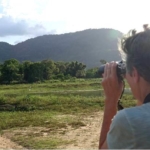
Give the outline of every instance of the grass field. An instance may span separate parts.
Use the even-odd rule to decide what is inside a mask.
[[[89,80],[81,79],[79,80],[74,80],[61,82],[59,81],[50,81],[45,83],[27,84],[1,85],[0,88],[0,120],[2,120],[0,123],[0,130],[2,135],[11,132],[15,134],[8,135],[10,139],[25,147],[30,149],[57,148],[62,145],[64,145],[75,142],[74,140],[65,140],[61,138],[55,136],[61,128],[62,129],[61,134],[66,134],[63,130],[69,127],[76,129],[87,125],[83,120],[83,118],[92,114],[103,110],[104,106],[104,100],[102,88],[100,84],[101,80],[99,79],[91,79]],[[122,103],[124,107],[130,107],[135,105],[135,100],[131,94],[124,94]],[[43,132],[48,130],[49,136],[43,136]],[[41,131],[33,133],[35,127]],[[22,134],[25,129],[29,132]],[[33,130],[28,130],[33,128]],[[16,132],[19,130],[20,132]],[[128,87],[128,85],[125,86]]]

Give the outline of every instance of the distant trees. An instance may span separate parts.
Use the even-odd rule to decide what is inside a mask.
[[[26,61],[21,64],[23,72],[23,75],[22,80],[25,81],[29,81],[30,79],[30,65],[33,63],[29,61]]]
[[[57,71],[55,70],[58,70],[56,65],[55,64],[52,60],[43,60],[41,63],[41,68],[43,80],[48,80],[53,78],[53,76]]]
[[[11,59],[6,61],[5,61],[3,65],[1,65],[1,79],[2,81],[10,83],[11,81],[18,80],[19,82],[21,75],[19,72],[20,70],[20,65],[18,61],[15,59]]]
[[[106,60],[102,59],[100,60],[101,64],[106,64],[108,62]]]
[[[9,59],[11,60],[7,60],[2,64],[0,64],[0,82],[3,83],[11,83],[12,81],[21,82],[31,83],[39,81],[49,80],[54,79],[58,79],[63,80],[68,79],[73,77],[80,78],[94,78],[99,77],[97,73],[98,68],[94,68],[86,70],[86,65],[85,65],[82,63],[76,61],[74,62],[55,62],[51,60],[44,60],[40,62],[37,62],[25,61],[21,63],[18,60],[14,59]]]
[[[86,70],[85,72],[86,65],[85,65],[82,63],[76,61],[74,62],[55,62],[51,60],[44,60],[40,62],[37,62],[25,61],[21,63],[18,60],[14,59],[9,59],[11,60],[7,60],[2,64],[0,64],[0,79],[1,83],[10,83],[13,81],[30,83],[40,81],[55,79],[59,79],[61,80],[68,79],[72,77],[81,78],[86,77]]]
[[[96,78],[100,77],[98,73],[98,68],[90,68],[92,69],[88,69],[86,72],[86,78]]]
[[[76,61],[77,62],[72,62],[67,65],[66,70],[66,74],[69,74],[74,77],[85,77],[85,71],[86,65],[85,65],[82,63],[80,63]]]

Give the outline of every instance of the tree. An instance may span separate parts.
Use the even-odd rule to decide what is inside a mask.
[[[98,72],[98,68],[91,68],[90,70],[89,68],[86,72],[86,78],[95,78],[99,77]]]
[[[56,70],[56,66],[52,60],[43,60],[41,63],[41,68],[42,66],[41,70],[43,74],[43,79],[48,80],[53,78],[54,74],[54,73]]]
[[[66,70],[66,74],[70,74],[71,76],[76,77],[76,74],[78,77],[79,73],[76,73],[79,72],[80,69],[80,73],[82,70],[82,73],[85,71],[86,65],[85,65],[82,63],[80,63],[76,61],[77,62],[73,62],[69,63]]]
[[[28,74],[29,72],[28,77],[28,82],[34,82],[39,81],[43,81],[43,70],[42,66],[40,62],[36,62],[31,64],[30,63],[29,70]]]
[[[55,73],[58,74],[66,74],[67,64],[68,63],[62,62],[55,62],[55,64],[57,69]]]
[[[22,67],[23,65],[23,73],[24,75],[23,80],[27,82],[30,80],[30,65],[33,63],[30,61],[24,61]]]
[[[11,60],[6,60],[2,66],[1,72],[2,74],[2,81],[10,83],[11,82],[15,80],[19,81],[18,80],[20,79],[19,68],[19,62],[15,59],[9,59]]]
[[[76,73],[76,77],[78,78],[82,78],[85,77],[86,73],[85,75],[85,70],[78,70]]]
[[[102,59],[100,60],[101,64],[106,64],[108,62],[106,60]]]

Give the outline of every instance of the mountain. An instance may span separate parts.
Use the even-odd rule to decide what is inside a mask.
[[[13,46],[5,42],[0,42],[0,62],[4,62],[2,61],[12,58],[13,56],[14,51],[13,50]]]
[[[30,39],[15,45],[11,45],[7,43],[3,42],[0,42],[0,61],[2,62],[6,60],[6,59],[15,58],[20,61],[28,60],[33,61],[40,61],[46,59],[51,59],[55,61],[76,61],[83,62],[89,68],[94,67],[98,67],[100,64],[100,60],[103,59],[109,61],[115,60],[119,60],[121,59],[119,54],[117,45],[118,43],[118,38],[122,38],[122,33],[116,30],[112,29],[87,29],[89,30],[80,31],[73,33],[69,33],[57,35],[45,35]]]

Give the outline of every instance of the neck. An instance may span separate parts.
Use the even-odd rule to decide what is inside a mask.
[[[150,84],[147,82],[145,81],[141,83],[139,87],[139,92],[138,96],[137,100],[138,98],[138,102],[139,106],[141,103],[142,105],[146,97],[150,92]]]

